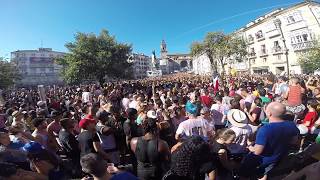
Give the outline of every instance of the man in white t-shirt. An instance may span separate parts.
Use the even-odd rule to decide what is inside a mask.
[[[215,99],[216,103],[212,104],[211,108],[211,112],[214,120],[215,128],[215,129],[219,129],[224,128],[226,123],[225,118],[225,111],[226,107],[222,104],[222,97],[220,96],[215,97]]]
[[[82,102],[87,103],[91,101],[91,94],[89,88],[90,87],[86,87],[85,91],[82,93]]]
[[[233,109],[228,112],[227,118],[231,125],[229,129],[232,129],[235,133],[236,134],[236,138],[235,143],[228,145],[228,149],[229,149],[231,153],[242,153],[246,152],[247,142],[247,141],[249,137],[252,133],[252,128],[248,125],[248,121],[247,117],[245,113],[237,109]]]
[[[126,111],[127,111],[128,108],[129,110],[129,105],[130,101],[127,94],[125,94],[124,98],[122,100],[122,106],[125,112]]]
[[[184,138],[192,136],[200,136],[206,138],[208,137],[209,132],[212,132],[212,129],[209,124],[208,121],[200,117],[197,118],[195,114],[190,114],[192,113],[187,112],[189,119],[180,123],[176,132],[175,138],[178,140],[184,139]]]
[[[137,109],[137,104],[138,106],[137,100],[138,96],[137,95],[133,95],[133,97],[130,103],[129,104],[129,108]]]

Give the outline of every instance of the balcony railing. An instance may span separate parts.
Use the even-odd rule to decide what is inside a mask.
[[[256,39],[259,41],[261,41],[265,39],[264,35],[262,34],[256,34]]]
[[[276,46],[271,49],[272,50],[272,54],[279,54],[284,53],[284,49],[280,46]]]
[[[306,41],[308,42],[304,42],[292,44],[292,46],[295,52],[296,51],[303,50],[307,49],[312,48],[314,44],[313,45],[313,41]]]
[[[261,50],[260,53],[260,57],[265,56],[269,55],[268,54],[266,48],[265,50]]]
[[[251,58],[255,58],[256,57],[256,53],[254,52],[250,52],[249,54],[248,52],[248,57]]]

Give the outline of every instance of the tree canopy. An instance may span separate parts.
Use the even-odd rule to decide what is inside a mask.
[[[202,54],[206,54],[208,57],[210,61],[212,69],[217,72],[218,70],[218,64],[219,62],[223,74],[225,70],[224,67],[226,64],[228,59],[233,58],[240,59],[246,55],[247,51],[247,47],[246,43],[242,38],[238,36],[233,34],[227,35],[222,32],[209,32],[205,37],[203,41],[201,42],[194,42],[191,46],[191,53],[193,56],[197,56]]]
[[[114,36],[110,36],[107,30],[102,30],[98,36],[94,34],[78,33],[75,36],[75,41],[73,42],[66,43],[66,47],[69,51],[65,57],[57,59],[57,63],[63,66],[61,73],[64,80],[68,83],[79,83],[85,80],[96,80],[101,83],[105,83],[105,77],[111,77],[124,78],[129,75],[127,71],[131,64],[127,62],[128,57],[132,50],[131,45],[126,44],[117,42]]]
[[[312,48],[308,50],[304,53],[301,54],[299,58],[299,63],[304,73],[312,73],[316,70],[319,70],[320,68],[320,45],[319,41],[314,41],[313,46]]]
[[[0,89],[4,89],[9,87],[13,85],[15,82],[15,81],[20,79],[20,75],[18,70],[15,65],[11,62],[9,62],[0,57]]]

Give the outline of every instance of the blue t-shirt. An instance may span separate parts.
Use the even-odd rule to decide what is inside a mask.
[[[261,155],[263,160],[263,165],[268,165],[274,163],[276,163],[284,154],[288,152],[290,143],[293,137],[297,136],[299,134],[299,130],[298,129],[294,123],[290,121],[283,121],[285,122],[270,123],[263,126],[259,129],[257,135],[256,140],[256,144],[264,146],[264,149]]]

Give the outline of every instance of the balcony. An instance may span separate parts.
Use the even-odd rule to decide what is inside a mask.
[[[256,36],[256,38],[258,42],[264,40],[265,40],[265,38],[263,34],[261,33],[257,33]]]
[[[247,43],[249,45],[254,43],[254,39],[251,35],[250,37],[249,35]]]
[[[285,52],[284,48],[283,48],[280,46],[276,46],[271,49],[273,55],[282,54]]]
[[[261,57],[268,56],[267,50],[265,49],[263,50],[262,50],[259,52],[260,56]]]
[[[308,49],[313,47],[313,41],[306,41],[308,42],[303,42],[299,43],[291,44],[294,50],[295,51],[299,51]]]
[[[256,54],[253,50],[253,52],[248,53],[248,58],[256,58]]]

